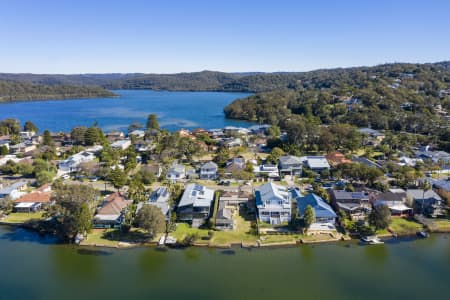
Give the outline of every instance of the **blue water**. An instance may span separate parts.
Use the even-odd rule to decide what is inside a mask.
[[[119,130],[126,130],[129,124],[138,122],[144,125],[148,114],[153,113],[157,114],[161,127],[173,131],[181,128],[190,129],[200,127],[208,129],[219,128],[229,125],[249,127],[251,123],[235,120],[226,119],[223,113],[223,108],[235,99],[250,95],[245,93],[199,92],[176,92],[141,90],[118,90],[114,93],[121,95],[117,98],[76,99],[60,101],[50,100],[31,102],[21,102],[0,104],[0,119],[9,118],[17,118],[23,123],[28,120],[32,120],[41,131],[47,129],[51,131],[68,131],[77,125],[90,126],[96,122],[104,131]]]

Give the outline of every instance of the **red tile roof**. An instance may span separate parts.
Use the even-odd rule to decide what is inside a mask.
[[[106,215],[111,215],[120,214],[124,208],[131,204],[131,201],[126,199],[121,193],[117,192],[112,194],[105,198],[103,205],[97,212],[97,214]]]
[[[338,152],[333,152],[326,155],[326,159],[333,165],[336,165],[344,163],[351,163],[352,161],[346,158],[345,157],[342,153]]]
[[[50,202],[51,196],[51,192],[46,192],[36,191],[28,194],[26,194],[15,200],[15,202],[19,203],[23,203],[25,202],[30,203],[37,202],[42,203],[46,203]]]

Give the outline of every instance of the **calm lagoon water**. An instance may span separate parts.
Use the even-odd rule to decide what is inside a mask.
[[[250,95],[245,93],[197,92],[176,92],[141,90],[119,90],[113,91],[121,96],[117,98],[77,99],[60,101],[54,100],[0,104],[0,119],[9,118],[17,118],[23,123],[28,120],[33,121],[40,130],[61,131],[68,131],[72,128],[79,125],[90,126],[95,122],[107,132],[115,129],[126,130],[129,124],[133,122],[139,122],[144,125],[148,114],[153,113],[158,115],[162,127],[171,131],[183,128],[189,129],[200,127],[209,129],[214,128],[222,128],[227,125],[250,126],[249,122],[226,119],[223,113],[223,108],[237,98],[242,98]]]
[[[162,252],[153,248],[144,248],[124,250],[82,248],[55,244],[53,239],[41,237],[32,232],[0,226],[0,299],[189,299],[259,299],[450,299],[450,237],[446,235],[433,235],[429,239],[397,242],[373,246],[360,246],[355,242],[276,249],[242,249],[226,250],[195,248]]]

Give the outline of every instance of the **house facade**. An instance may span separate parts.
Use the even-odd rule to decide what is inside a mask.
[[[94,217],[93,222],[93,228],[117,228],[121,226],[124,220],[124,213],[127,208],[133,201],[127,199],[125,196],[118,192],[111,194],[105,198],[101,206],[97,211]]]
[[[286,187],[275,184],[271,182],[258,187],[255,191],[255,196],[256,204],[258,215],[259,221],[275,225],[290,222],[291,218],[292,200],[292,194]]]
[[[290,155],[288,156],[281,156],[279,159],[279,170],[280,176],[287,175],[294,175],[301,176],[302,172],[303,165],[304,159],[296,156],[292,156]]]
[[[51,189],[49,185],[47,185],[40,188],[33,192],[23,195],[15,200],[14,211],[17,212],[31,212],[38,211],[44,206],[42,205],[47,205],[51,204]]]
[[[413,207],[416,212],[420,213],[434,217],[439,217],[437,216],[445,215],[445,210],[443,201],[441,197],[437,193],[432,190],[425,191],[421,189],[407,189],[407,197],[412,200]]]
[[[25,194],[24,191],[28,186],[28,183],[25,181],[20,181],[7,186],[0,189],[0,198],[10,197],[10,198],[14,200],[20,197]]]
[[[61,172],[68,173],[74,172],[78,171],[81,164],[87,162],[94,161],[95,157],[94,153],[86,151],[82,151],[82,152],[76,154],[66,159],[59,162],[58,167]]]
[[[330,193],[331,198],[335,206],[338,210],[342,210],[354,220],[361,220],[365,218],[367,214],[371,211],[371,207],[369,193],[364,191],[360,192],[350,192],[342,190],[331,190]]]
[[[187,185],[178,205],[177,211],[177,215],[179,220],[191,223],[193,227],[199,227],[209,218],[211,210],[211,206],[214,199],[214,190],[205,187],[194,183],[192,183]]]
[[[184,165],[176,164],[175,164],[171,166],[167,172],[166,177],[166,179],[170,180],[172,182],[176,182],[182,180],[186,178],[186,170]]]
[[[200,179],[209,180],[215,180],[218,176],[218,165],[215,163],[211,161],[202,165],[200,169]]]
[[[390,189],[389,191],[376,195],[373,205],[375,207],[382,205],[386,205],[391,212],[391,216],[410,216],[413,212],[412,208],[406,205],[407,201],[407,192],[402,189]]]

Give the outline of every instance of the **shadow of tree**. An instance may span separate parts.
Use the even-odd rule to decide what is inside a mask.
[[[116,241],[134,243],[142,243],[147,242],[151,240],[149,235],[143,232],[139,231],[130,231],[126,233],[123,232],[117,229],[117,230],[105,232],[102,237],[105,239],[112,241]]]

